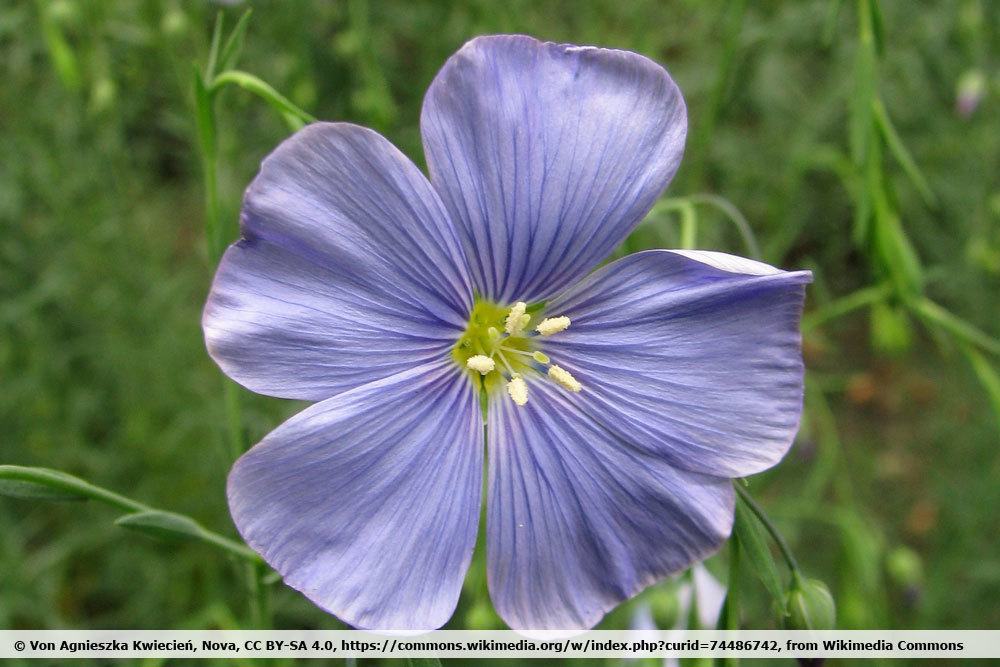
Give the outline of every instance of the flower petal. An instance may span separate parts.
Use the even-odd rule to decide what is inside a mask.
[[[543,630],[572,630],[593,627],[608,610],[658,580],[710,555],[728,537],[732,524],[734,496],[730,480],[675,469],[662,458],[619,439],[585,414],[576,399],[551,383],[532,382],[530,401],[522,408],[507,400],[491,400],[488,422],[489,464],[489,490],[487,536],[489,588],[498,614],[514,629]]]
[[[729,477],[749,475],[771,467],[785,455],[796,434],[802,407],[803,371],[799,325],[805,286],[812,279],[808,271],[784,272],[762,263],[721,253],[694,251],[647,251],[611,263],[548,304],[549,312],[570,317],[573,327],[543,342],[553,363],[567,368],[585,388],[577,397],[583,409],[617,435],[688,470]]]
[[[237,461],[229,477],[228,494],[231,513],[242,536],[292,586],[321,607],[357,628],[388,630],[433,630],[446,622],[454,610],[475,543],[481,498],[483,420],[472,384],[453,364],[423,366],[342,394],[312,406],[283,424]]]
[[[624,51],[546,43],[524,36],[493,36],[474,39],[448,60],[426,94],[420,124],[431,179],[461,232],[475,287],[484,296],[501,303],[537,301],[555,295],[589,271],[615,247],[646,214],[678,168],[686,134],[686,110],[680,92],[663,68],[642,56]]]
[[[242,214],[243,239],[230,247],[220,263],[202,319],[209,352],[228,376],[254,391],[281,397],[318,400],[424,363],[447,351],[464,327],[472,295],[461,245],[437,194],[417,168],[385,139],[373,131],[347,124],[318,123],[305,128],[279,146],[263,163],[259,174],[246,192]]]

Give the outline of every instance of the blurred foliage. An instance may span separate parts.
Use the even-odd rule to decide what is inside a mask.
[[[205,69],[216,11],[231,25],[253,4],[238,67],[277,90],[292,107],[264,104],[246,78],[215,91],[218,238],[234,239],[240,194],[262,159],[295,125],[288,108],[374,127],[422,165],[418,120],[423,92],[444,60],[471,36],[520,31],[556,41],[606,45],[639,51],[667,65],[686,96],[691,124],[686,159],[666,198],[622,249],[688,245],[754,255],[777,265],[814,270],[805,337],[808,385],[801,438],[783,465],[751,482],[751,489],[782,529],[806,572],[831,585],[840,628],[997,627],[1000,623],[1000,561],[994,508],[1000,506],[1000,381],[990,341],[1000,336],[1000,4],[983,1],[724,3],[595,0],[254,2],[217,4],[192,0],[43,0],[0,4],[0,230],[0,462],[58,468],[232,536],[223,490],[231,455],[220,376],[204,352],[198,317],[212,271],[204,235],[206,208],[192,72]],[[106,509],[77,503],[44,504],[2,499],[0,514],[0,628],[242,627],[248,602],[242,567],[197,541],[163,544],[116,527]],[[487,601],[482,558],[476,559],[452,627],[503,627]],[[278,584],[273,602],[276,627],[333,628],[337,621]],[[301,406],[243,394],[245,435],[253,442]],[[740,578],[743,624],[778,626],[769,594],[754,577]],[[675,582],[666,582],[608,616],[605,627],[626,627],[638,606],[672,609]],[[708,564],[724,580],[725,554]]]

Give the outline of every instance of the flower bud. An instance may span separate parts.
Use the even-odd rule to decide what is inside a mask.
[[[893,549],[886,557],[886,569],[891,579],[897,584],[904,587],[921,586],[924,578],[922,562],[918,554],[908,547],[902,546]]]
[[[680,604],[675,587],[657,589],[649,598],[650,609],[656,628],[663,630],[675,628],[680,618]]]
[[[785,622],[788,629],[803,630],[817,630],[834,629],[836,624],[836,612],[835,603],[829,589],[822,581],[815,579],[801,579],[797,577],[786,596],[786,602],[788,613]]]
[[[964,119],[970,118],[975,112],[983,98],[986,90],[986,79],[981,70],[973,69],[962,75],[957,85],[955,109],[958,115]]]

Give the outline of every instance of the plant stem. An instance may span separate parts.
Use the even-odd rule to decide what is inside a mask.
[[[140,512],[165,512],[168,511],[152,507],[90,483],[84,480],[62,472],[43,468],[34,468],[10,465],[0,465],[0,480],[5,480],[35,484],[65,492],[79,497],[92,499],[130,514]],[[255,567],[260,568],[263,562],[258,555],[244,545],[198,525],[201,531],[198,537],[201,541],[219,548],[241,559],[249,562]]]
[[[768,532],[777,545],[793,576],[800,576],[800,570],[797,561],[787,543],[776,527],[764,511],[742,485],[738,480],[734,484],[737,492]]]
[[[720,625],[722,630],[739,630],[739,591],[738,587],[740,571],[741,551],[739,539],[730,539],[730,556],[726,595]],[[739,665],[739,657],[721,659],[721,664],[735,667]]]
[[[995,355],[1000,355],[1000,342],[981,330],[958,317],[927,298],[921,298],[911,304],[912,309],[925,320],[937,325],[963,341]]]
[[[221,73],[213,79],[209,87],[209,92],[213,95],[227,84],[233,84],[243,88],[256,95],[270,104],[286,121],[292,131],[299,130],[303,125],[317,121],[314,117],[294,104],[287,98],[261,79],[249,73],[237,70],[230,70]]]
[[[861,289],[846,296],[835,300],[815,311],[804,315],[802,319],[801,330],[805,332],[812,330],[821,324],[844,315],[854,310],[880,302],[888,298],[893,292],[893,286],[887,282],[881,284]]]
[[[686,198],[693,204],[705,204],[715,207],[725,215],[736,227],[752,259],[760,260],[762,256],[759,245],[747,220],[736,206],[726,199],[717,195],[704,193],[691,195]]]

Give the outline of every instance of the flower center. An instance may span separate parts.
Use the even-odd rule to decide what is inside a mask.
[[[520,406],[527,404],[529,392],[528,382],[547,378],[571,392],[579,392],[583,387],[568,371],[553,363],[541,349],[541,339],[565,331],[572,323],[566,316],[542,317],[542,304],[529,305],[521,301],[509,306],[503,306],[477,299],[470,316],[468,327],[451,353],[455,362],[467,370],[485,393],[490,394],[504,387],[510,399]]]

